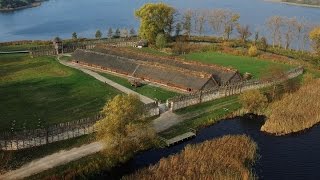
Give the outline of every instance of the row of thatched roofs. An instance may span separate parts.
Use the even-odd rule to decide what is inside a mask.
[[[130,48],[111,47],[106,45],[99,45],[91,50],[84,50],[78,49],[73,54],[73,60],[78,63],[91,66],[97,66],[105,70],[141,79],[186,91],[195,91],[209,89],[222,85],[236,83],[242,81],[242,77],[237,70],[214,65],[204,64],[171,57],[158,56],[142,53]]]

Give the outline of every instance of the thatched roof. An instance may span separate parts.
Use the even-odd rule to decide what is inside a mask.
[[[114,49],[98,48],[93,50],[76,50],[73,54],[73,59],[82,63],[94,65],[102,67],[103,69],[126,75],[136,77],[142,79],[151,81],[185,90],[201,90],[210,82],[210,87],[225,83],[235,76],[238,71],[230,70],[223,68],[220,69],[216,67],[197,63],[187,62],[183,62],[179,60],[169,59],[164,58],[158,59],[154,57],[135,54],[130,54],[119,49]]]

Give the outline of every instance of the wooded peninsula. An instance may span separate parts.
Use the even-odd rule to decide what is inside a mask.
[[[36,7],[41,5],[42,0],[0,0],[0,11],[10,11],[22,9],[27,8]]]

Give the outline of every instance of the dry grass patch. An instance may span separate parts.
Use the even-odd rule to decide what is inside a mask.
[[[261,130],[266,132],[271,133],[278,135],[283,135],[291,133],[298,132],[311,127],[320,122],[320,85],[320,80],[313,80],[300,88],[299,90],[291,94],[284,95],[282,99],[271,104],[267,111],[268,118],[266,122],[262,127]]]
[[[194,145],[188,145],[181,153],[162,159],[155,165],[144,169],[132,175],[123,178],[128,180],[135,179],[148,179],[152,180],[173,179],[219,179],[223,180],[230,179],[256,179],[255,174],[251,171],[251,167],[257,156],[257,144],[248,137],[244,135],[233,136],[229,135],[217,139]]]

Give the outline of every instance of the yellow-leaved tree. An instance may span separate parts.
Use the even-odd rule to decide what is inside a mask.
[[[319,27],[315,27],[310,33],[309,36],[313,44],[313,47],[315,51],[316,51],[319,56],[320,56],[320,26],[317,26]]]
[[[173,29],[174,17],[176,10],[172,7],[166,4],[162,3],[147,3],[144,5],[139,9],[135,12],[135,16],[140,19],[140,23],[139,34],[140,37],[147,40],[152,43],[154,43],[158,34],[163,34],[168,37],[171,33]]]
[[[97,129],[96,137],[98,141],[100,141],[104,144],[105,148],[102,153],[109,158],[111,163],[125,162],[127,160],[132,157],[134,153],[147,147],[154,141],[156,135],[154,130],[151,126],[148,120],[144,119],[144,104],[140,100],[138,96],[134,95],[118,95],[106,104],[101,113],[105,114],[105,118],[98,121],[95,125]]]

